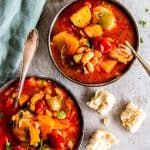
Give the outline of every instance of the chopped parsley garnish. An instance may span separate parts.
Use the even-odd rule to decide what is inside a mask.
[[[6,143],[5,150],[12,150],[12,148],[11,144],[7,139]]]
[[[60,119],[65,119],[66,117],[66,113],[63,111],[61,111],[57,113],[57,118]]]
[[[143,26],[141,27],[145,27],[147,23],[145,20],[139,20],[139,24]]]
[[[145,42],[144,41],[142,37],[141,36],[140,41],[141,44]]]
[[[44,139],[43,141],[42,137],[39,143],[40,150],[41,150],[42,147],[44,143]]]
[[[0,112],[0,119],[2,119],[4,115],[2,114],[4,113]]]

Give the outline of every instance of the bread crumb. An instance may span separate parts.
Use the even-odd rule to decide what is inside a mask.
[[[107,126],[110,124],[110,119],[108,118],[104,118],[103,121],[104,125]]]

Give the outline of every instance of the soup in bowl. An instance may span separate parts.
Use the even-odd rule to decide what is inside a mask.
[[[123,75],[130,67],[134,59],[134,58],[130,50],[124,43],[127,41],[136,49],[138,48],[138,33],[136,25],[132,17],[128,11],[119,3],[114,1],[100,0],[78,0],[68,5],[61,9],[54,19],[52,23],[50,28],[49,39],[49,48],[51,57],[54,63],[58,69],[64,76],[73,81],[82,85],[91,86],[95,86],[104,85],[115,81]]]
[[[13,82],[3,89],[0,93],[0,150],[5,150],[3,149],[12,150],[28,150],[26,149],[35,150],[69,150],[77,150],[79,146],[82,139],[83,131],[83,123],[81,111],[77,103],[72,95],[63,86],[52,80],[44,78],[32,77],[28,77],[25,81],[23,89],[21,96],[19,100],[19,104],[18,109],[14,107],[17,95],[18,89],[18,81]]]

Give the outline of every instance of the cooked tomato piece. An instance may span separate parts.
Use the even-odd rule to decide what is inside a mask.
[[[36,86],[36,80],[34,78],[30,78],[26,80],[25,79],[24,86],[25,87],[31,87]]]
[[[94,48],[101,51],[104,55],[105,54],[112,50],[112,45],[110,41],[106,38],[96,37],[93,41]]]
[[[27,149],[18,145],[19,146],[15,146],[12,150],[27,150]]]
[[[87,1],[87,2],[84,3],[84,5],[89,7],[90,9],[92,6],[92,4],[91,3]]]
[[[65,140],[63,136],[60,134],[62,133],[57,130],[53,130],[50,135],[49,138],[50,142],[50,146],[53,148],[61,150],[65,149],[64,148]]]
[[[8,139],[8,137],[6,136],[0,136],[0,150],[4,150],[5,148],[6,142]]]
[[[36,114],[40,115],[44,114],[44,113],[46,109],[46,107],[42,101],[43,100],[41,100],[37,102],[35,106],[36,107],[35,112],[36,110]]]
[[[9,109],[13,104],[14,100],[12,98],[8,98],[5,103],[5,109]]]

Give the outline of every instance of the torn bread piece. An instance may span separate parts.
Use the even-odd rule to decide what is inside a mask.
[[[94,97],[93,96],[89,102],[87,102],[87,104],[88,106],[93,109],[99,112],[100,114],[105,115],[111,110],[113,106],[116,101],[114,96],[110,93],[107,91],[100,89],[98,90],[97,90]]]
[[[145,114],[142,109],[135,105],[135,104],[131,102],[129,103],[128,103],[125,109],[121,114],[121,119],[123,127],[124,127],[133,133],[135,133],[139,128],[143,122],[145,118]]]
[[[104,118],[103,121],[104,125],[107,126],[110,124],[110,119],[108,118]]]
[[[89,142],[86,147],[86,150],[107,150],[111,148],[113,144],[117,144],[118,142],[115,136],[111,133],[107,131],[99,130],[96,131],[96,132],[92,134],[89,140]]]

